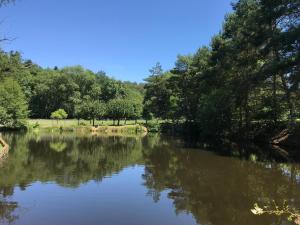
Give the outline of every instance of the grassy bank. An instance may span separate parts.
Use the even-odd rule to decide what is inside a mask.
[[[59,121],[47,119],[29,119],[27,123],[29,127],[49,128],[54,128],[58,127],[67,128],[88,127],[90,127],[93,125],[87,120],[80,120],[78,124],[78,120],[74,119],[59,120]],[[95,122],[95,126],[113,126],[113,121],[111,120],[96,120]],[[126,120],[126,125],[135,125],[135,121],[133,120]],[[146,120],[139,120],[138,119],[137,124],[144,124]],[[121,122],[120,120],[120,126],[125,125],[125,122],[123,119]]]
[[[128,134],[147,133],[147,129],[142,125],[140,125],[146,122],[142,120],[138,120],[136,124],[134,120],[127,120],[125,126],[125,121],[121,121],[119,126],[114,126],[112,120],[95,121],[95,126],[91,125],[90,121],[82,120],[78,121],[73,119],[67,120],[63,120],[55,121],[57,120],[39,119],[28,119],[27,124],[29,130],[36,130],[59,131],[72,131],[85,132],[100,133],[104,133],[109,135],[120,134]]]

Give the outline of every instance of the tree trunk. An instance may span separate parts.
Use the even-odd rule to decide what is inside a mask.
[[[282,83],[286,96],[287,104],[288,104],[290,121],[290,126],[294,126],[296,122],[295,120],[294,113],[294,107],[293,103],[291,99],[291,91],[290,91],[285,78],[284,75],[280,74],[282,75],[280,75]]]
[[[95,119],[93,118],[92,122],[93,120],[93,126],[95,126]]]
[[[127,119],[125,117],[124,125],[126,125],[127,121]]]
[[[171,123],[172,129],[172,135],[176,134],[175,133],[175,120],[176,119],[172,118],[172,125]]]
[[[247,87],[245,99],[245,104],[244,108],[245,112],[245,133],[246,139],[249,139],[249,135],[250,125],[251,121],[250,123],[250,115],[249,100],[249,92],[248,87]]]
[[[120,119],[118,119],[117,127],[118,126],[120,125]]]
[[[274,74],[273,77],[273,83],[272,87],[273,95],[273,119],[275,126],[277,126],[278,118],[278,109],[277,92],[277,83],[276,85],[277,75],[279,74]],[[273,61],[279,62],[280,60],[280,59],[278,51],[277,46],[273,44],[271,47],[271,52],[273,57]],[[276,20],[272,19],[271,18],[270,24],[272,29],[271,38],[272,39],[274,40],[274,36],[277,29],[277,25]]]
[[[239,133],[241,134],[242,131],[243,121],[242,107],[239,107],[239,126],[238,124],[239,128]]]
[[[276,127],[277,124],[277,119],[278,115],[277,114],[277,91],[276,78],[277,78],[276,74],[274,75],[273,76],[273,82],[272,89],[273,95],[272,93],[273,97],[273,120]]]

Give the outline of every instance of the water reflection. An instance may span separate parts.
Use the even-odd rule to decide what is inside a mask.
[[[18,218],[14,213],[18,206],[18,202],[10,202],[6,199],[14,195],[14,188],[19,187],[24,190],[33,183],[37,181],[44,182],[54,182],[62,186],[67,187],[75,188],[82,184],[92,180],[99,182],[104,178],[120,171],[124,168],[130,165],[134,165],[142,162],[141,139],[120,137],[108,137],[104,138],[85,136],[74,138],[74,135],[60,135],[56,134],[50,135],[20,134],[16,135],[11,133],[3,135],[10,145],[10,151],[9,156],[5,161],[0,169],[0,223],[11,223]]]
[[[140,212],[145,211],[138,221],[144,224],[150,224],[151,219],[149,215],[154,214],[154,207],[159,208],[162,214],[159,220],[151,224],[179,224],[178,218],[167,216],[167,207],[165,203],[164,194],[172,202],[173,212],[179,215],[190,213],[190,218],[194,218],[195,223],[206,225],[210,224],[219,225],[247,225],[290,224],[285,219],[268,216],[258,217],[251,214],[250,210],[255,202],[263,205],[273,200],[281,202],[286,199],[291,206],[300,209],[300,167],[296,164],[285,164],[273,162],[262,162],[257,154],[248,154],[248,160],[219,156],[210,152],[180,148],[179,142],[158,136],[136,137],[105,137],[68,134],[18,134],[6,133],[3,138],[11,145],[9,156],[2,165],[0,169],[0,224],[12,224],[22,219],[19,212],[20,204],[18,195],[14,194],[17,187],[26,194],[30,185],[40,182],[47,187],[54,183],[60,186],[60,190],[63,194],[60,198],[65,201],[65,207],[71,207],[72,200],[69,196],[70,190],[83,190],[83,185],[92,186],[89,181],[95,181],[101,185],[104,178],[113,176],[111,180],[117,180],[118,174],[126,168],[139,164],[142,169],[141,174],[135,178],[134,174],[139,174],[139,169],[132,168],[131,185],[129,189],[128,177],[113,184],[109,187],[116,190],[128,187],[129,193],[117,192],[112,195],[119,200],[117,204],[109,198],[105,203],[107,207],[112,209],[113,213],[108,215],[102,215],[97,209],[96,205],[90,205],[89,216],[96,219],[89,224],[99,224],[97,214],[104,220],[109,215],[113,218],[116,214],[122,215],[128,204],[134,203],[139,204]],[[125,214],[121,224],[134,224],[131,217]],[[65,221],[71,219],[62,213],[60,220]],[[193,224],[192,220],[184,219],[184,224]],[[153,199],[156,204],[150,207],[149,198]],[[84,201],[83,196],[77,195],[79,201]],[[143,196],[138,195],[138,191],[145,191]],[[104,223],[111,225],[109,218]],[[35,196],[35,192],[31,189],[31,195]],[[89,193],[92,197],[96,193]],[[24,202],[29,201],[26,196]],[[127,200],[128,194],[132,197]],[[71,220],[75,225],[76,220]],[[30,224],[35,224],[33,219]],[[49,224],[54,223],[49,219]],[[93,214],[93,210],[98,211]]]
[[[50,181],[55,182],[63,186],[76,187],[83,183],[93,180],[101,181],[104,177],[120,171],[125,167],[141,162],[142,157],[141,146],[141,139],[121,137],[109,137],[101,138],[93,136],[85,136],[76,138],[72,135],[47,135],[38,138],[30,134],[19,135],[16,140],[16,135],[6,135],[5,138],[11,145],[11,149],[10,154],[0,172],[0,177],[6,177],[6,180],[1,179],[0,185],[13,187],[21,184],[24,186],[36,181],[46,182]]]
[[[158,145],[149,151],[144,151],[145,165],[145,172],[144,176],[145,184],[149,189],[153,196],[153,201],[158,201],[160,193],[166,189],[168,192],[168,197],[173,200],[174,206],[177,213],[184,212],[191,212],[199,224],[224,224],[228,225],[239,224],[285,224],[289,222],[281,219],[268,216],[260,217],[253,216],[249,211],[255,201],[265,205],[273,200],[280,202],[287,200],[290,205],[300,209],[300,180],[299,182],[300,169],[299,165],[288,164],[266,163],[258,162],[256,163],[243,160],[237,160],[236,158],[220,157],[208,152],[203,152],[191,151],[184,149],[178,149],[175,151],[171,148]]]
[[[13,194],[12,189],[10,188],[1,187],[0,190],[0,224],[13,224],[13,223],[18,217],[14,212],[18,207],[18,203],[16,202],[8,201],[7,202],[6,197]]]

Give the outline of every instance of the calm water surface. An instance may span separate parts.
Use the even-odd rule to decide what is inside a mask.
[[[258,217],[251,214],[250,210],[254,203],[266,204],[273,200],[282,203],[285,199],[293,207],[300,209],[300,166],[296,164],[289,164],[259,161],[257,155],[252,154],[248,156],[248,160],[230,157],[220,156],[214,153],[195,149],[182,148],[180,142],[157,136],[139,137],[112,137],[86,136],[70,134],[16,134],[9,133],[2,135],[11,146],[9,156],[0,163],[0,224],[41,225],[97,225],[189,225],[193,224],[212,225],[248,225],[291,224],[286,219],[269,216]]]

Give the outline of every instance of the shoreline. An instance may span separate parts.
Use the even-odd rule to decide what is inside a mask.
[[[57,126],[41,127],[37,127],[35,128],[29,127],[28,131],[39,132],[45,132],[43,131],[52,132],[72,132],[85,133],[89,133],[92,135],[101,134],[114,136],[115,135],[128,135],[133,136],[140,135],[144,136],[148,134],[148,129],[144,126],[140,125],[136,124],[138,125],[133,125],[113,126],[109,126],[105,125],[101,126]]]

